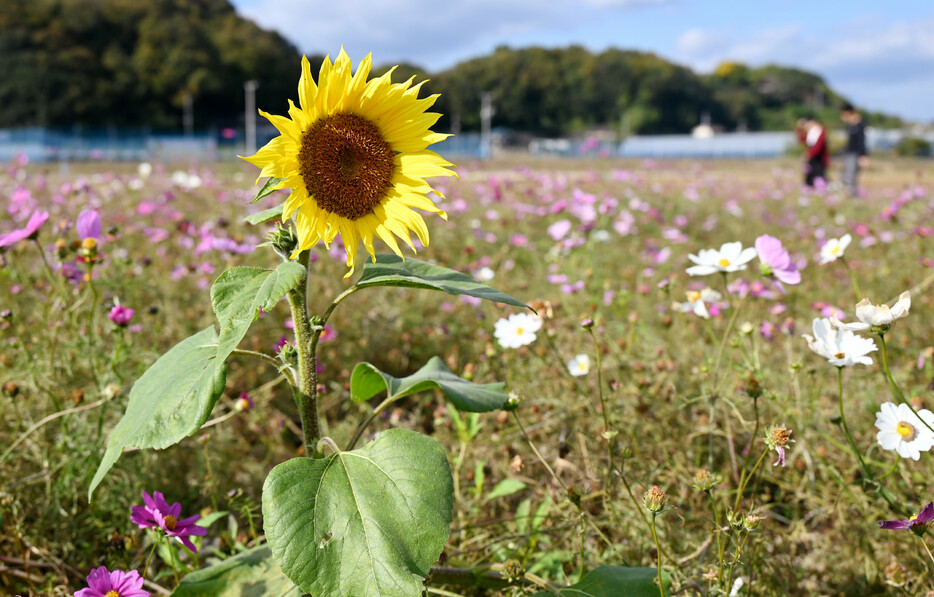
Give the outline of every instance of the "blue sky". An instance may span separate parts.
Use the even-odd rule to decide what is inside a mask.
[[[556,46],[579,44],[597,51],[611,46],[651,51],[705,73],[724,60],[737,60],[754,66],[773,62],[819,72],[835,88],[861,107],[889,112],[920,121],[934,121],[934,13],[934,0],[841,1],[821,0],[403,0],[231,0],[241,13],[265,27],[278,30],[306,53],[336,53],[342,44],[355,62],[371,51],[376,63],[412,62],[436,71],[462,60],[487,53],[499,45],[522,46],[533,45]]]

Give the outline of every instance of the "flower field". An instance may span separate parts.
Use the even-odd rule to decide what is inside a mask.
[[[645,594],[730,595],[923,595],[934,588],[934,564],[925,530],[934,517],[932,472],[934,356],[930,286],[934,281],[934,203],[925,163],[879,159],[864,176],[864,195],[853,199],[833,186],[803,191],[797,162],[504,161],[457,163],[458,178],[429,178],[436,193],[420,198],[448,216],[423,213],[431,243],[402,248],[405,264],[391,254],[376,226],[360,233],[376,246],[376,265],[332,235],[304,244],[308,311],[323,315],[296,322],[287,300],[256,301],[228,352],[202,366],[219,380],[209,401],[194,389],[170,408],[131,420],[131,388],[173,346],[206,333],[226,339],[225,274],[298,263],[276,254],[291,237],[258,214],[285,203],[290,191],[269,191],[255,204],[257,169],[243,162],[185,167],[161,164],[75,164],[65,171],[17,160],[0,170],[0,572],[0,594],[93,595],[302,594],[306,577],[275,501],[322,472],[291,470],[327,453],[332,463],[357,452],[381,467],[379,447],[402,438],[416,451],[442,448],[451,479],[415,465],[407,474],[451,502],[447,535],[412,524],[388,537],[412,533],[443,551],[412,556],[430,595],[540,595],[609,594],[589,572],[629,568]],[[293,360],[305,327],[315,333],[315,388],[321,441],[309,445],[303,398],[289,388],[307,372]],[[204,570],[268,543],[285,573],[271,560],[252,566],[241,580],[205,581]],[[327,553],[337,542],[338,526],[314,536],[313,549]],[[510,397],[489,408],[463,407],[482,391]],[[186,380],[173,373],[152,386],[169,394]],[[374,283],[381,261],[396,274],[395,283]],[[367,489],[373,502],[393,493],[387,483]],[[419,232],[408,208],[399,226]],[[354,495],[366,535],[365,500]],[[201,343],[185,356],[195,368]],[[347,278],[349,252],[356,256],[354,273]],[[428,276],[434,266],[460,271]]]

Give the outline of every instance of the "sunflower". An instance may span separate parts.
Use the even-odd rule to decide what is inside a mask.
[[[450,136],[430,131],[441,114],[426,112],[439,96],[417,97],[424,81],[413,85],[414,77],[403,83],[391,83],[392,69],[380,77],[366,81],[373,63],[369,54],[351,75],[351,61],[342,48],[333,65],[327,56],[322,63],[317,84],[313,80],[308,59],[304,56],[298,90],[300,107],[289,101],[289,118],[258,111],[282,133],[245,160],[261,168],[260,177],[282,178],[273,188],[292,190],[283,207],[283,221],[295,215],[299,244],[291,258],[323,241],[328,246],[339,233],[345,247],[350,276],[354,270],[360,240],[375,261],[374,239],[379,238],[397,254],[402,255],[396,236],[415,250],[410,234],[413,230],[423,245],[428,246],[429,234],[423,217],[415,208],[448,217],[427,195],[435,192],[425,179],[437,176],[455,176],[450,163],[426,147]]]

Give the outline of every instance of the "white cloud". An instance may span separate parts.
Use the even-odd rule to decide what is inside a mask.
[[[799,25],[754,31],[694,29],[685,32],[677,39],[673,58],[703,72],[709,72],[724,60],[740,61],[754,66],[771,63],[793,66],[819,73],[835,88],[859,105],[912,118],[930,120],[934,115],[929,100],[930,94],[921,92],[934,90],[934,38],[929,33],[934,27],[934,18],[909,22],[897,22],[881,28],[871,21],[861,22],[852,27],[841,27],[824,31],[819,35],[805,32]]]
[[[524,34],[561,31],[597,19],[602,15],[652,5],[665,4],[675,0],[554,0],[548,3],[537,0],[471,0],[467,1],[407,0],[345,0],[341,2],[312,2],[297,0],[255,0],[242,6],[240,12],[265,27],[276,29],[307,53],[337,53],[342,44],[355,61],[372,50],[376,63],[414,61],[432,69],[445,67],[463,57],[487,52],[495,45],[509,43],[511,39]]]

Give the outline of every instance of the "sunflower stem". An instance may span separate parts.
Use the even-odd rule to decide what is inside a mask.
[[[298,357],[298,384],[295,388],[295,397],[301,418],[305,451],[307,456],[315,457],[320,433],[320,428],[317,407],[317,373],[316,350],[318,333],[313,333],[309,319],[307,305],[307,287],[309,252],[303,251],[297,261],[306,268],[306,279],[295,289],[288,291],[288,299],[292,313]]]

